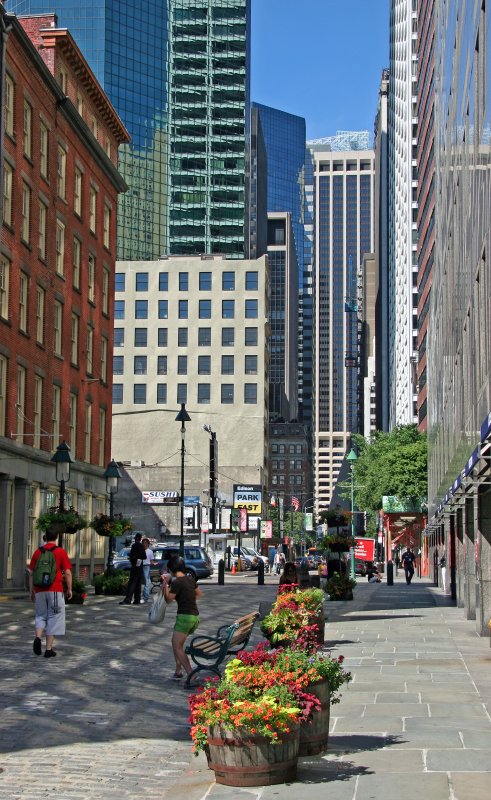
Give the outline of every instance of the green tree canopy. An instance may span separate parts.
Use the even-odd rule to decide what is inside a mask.
[[[382,508],[382,496],[387,495],[396,495],[401,501],[423,502],[427,495],[427,443],[426,434],[418,432],[416,424],[395,427],[390,433],[379,431],[374,432],[369,440],[360,435],[355,435],[353,439],[358,451],[358,459],[353,462],[353,468],[355,492],[355,501],[358,508],[374,511]]]

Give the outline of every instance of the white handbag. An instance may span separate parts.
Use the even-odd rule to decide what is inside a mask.
[[[154,596],[152,605],[148,613],[148,619],[151,624],[159,624],[164,620],[167,606],[164,596],[163,592],[159,591],[157,595]]]

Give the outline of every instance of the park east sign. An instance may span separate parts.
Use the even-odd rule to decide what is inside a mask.
[[[259,485],[234,485],[233,489],[234,491],[233,508],[238,509],[245,509],[249,514],[256,515],[260,515],[262,507],[262,487]]]

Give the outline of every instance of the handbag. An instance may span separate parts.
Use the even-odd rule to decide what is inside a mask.
[[[163,592],[160,591],[153,599],[152,605],[148,613],[148,618],[150,623],[155,625],[160,623],[164,621],[166,610],[167,605],[164,596]]]

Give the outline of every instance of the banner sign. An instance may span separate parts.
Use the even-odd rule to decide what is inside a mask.
[[[313,529],[313,513],[306,513],[305,516],[305,530],[308,531],[312,531]]]
[[[240,532],[247,532],[248,528],[248,514],[246,508],[239,508],[239,528]]]
[[[179,494],[175,491],[161,491],[156,490],[152,491],[142,491],[142,503],[153,504],[174,505],[178,505],[179,501]]]
[[[375,555],[375,540],[371,538],[356,538],[356,542],[354,554],[355,558],[360,560],[367,561],[374,561]]]
[[[268,538],[273,538],[273,530],[272,521],[264,520],[261,522],[260,537],[261,539]]]
[[[262,487],[259,485],[234,485],[233,488],[234,494],[233,505],[234,509],[244,509],[251,514],[261,515],[262,506]]]
[[[238,509],[232,509],[231,512],[231,531],[235,533],[238,533],[239,531],[240,513]]]

